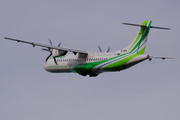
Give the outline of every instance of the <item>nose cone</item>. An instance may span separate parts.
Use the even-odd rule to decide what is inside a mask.
[[[44,65],[44,69],[47,71],[50,71],[48,69],[48,65],[45,61]]]
[[[149,56],[147,55],[139,55],[135,57],[128,61],[126,64],[127,67],[131,67],[132,66],[145,60],[149,58]]]

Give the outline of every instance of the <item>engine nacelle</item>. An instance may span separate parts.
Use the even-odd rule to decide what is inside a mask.
[[[61,50],[53,49],[52,52],[52,57],[58,57],[66,55],[68,51]]]

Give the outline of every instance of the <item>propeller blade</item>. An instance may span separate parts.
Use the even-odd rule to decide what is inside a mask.
[[[61,41],[58,45],[59,48],[61,44]]]
[[[99,51],[102,52],[101,48],[98,44]]]
[[[46,58],[45,62],[47,62],[49,58],[50,56],[51,58],[52,53]]]
[[[110,50],[110,47],[109,46],[107,52],[111,51]]]
[[[50,38],[49,41],[51,46],[52,46],[52,42]]]
[[[55,64],[58,65],[55,57],[53,57]]]
[[[45,51],[49,51],[50,53],[50,50],[43,48],[40,50]]]

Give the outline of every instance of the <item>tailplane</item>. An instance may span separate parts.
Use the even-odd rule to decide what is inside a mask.
[[[127,53],[133,53],[144,54],[145,50],[148,37],[148,36],[150,29],[150,28],[163,29],[168,30],[171,28],[167,28],[159,27],[151,26],[151,22],[153,21],[147,20],[143,22],[142,25],[137,24],[125,23],[121,23],[127,25],[136,26],[140,27],[140,29],[137,35],[133,41],[125,48],[119,51],[116,52]]]

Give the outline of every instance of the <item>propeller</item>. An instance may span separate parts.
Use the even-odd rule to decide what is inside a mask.
[[[49,48],[47,49],[43,48],[40,50],[45,51],[51,52],[50,53],[50,55],[46,58],[45,62],[49,61],[48,60],[52,55],[52,50],[54,49]],[[58,65],[57,60],[56,62],[56,57],[53,57],[55,64]],[[50,38],[49,41],[51,46],[52,46],[52,42]],[[61,44],[61,41],[58,45],[59,48]]]
[[[110,47],[108,47],[108,50],[106,52],[108,53],[110,51]]]
[[[61,44],[61,41],[58,45],[59,48]]]
[[[98,44],[99,51],[102,52],[101,48]]]
[[[52,42],[50,38],[49,41],[51,46],[52,46]]]
[[[104,52],[108,53],[110,51],[110,47],[108,47],[107,51]],[[99,51],[102,52],[102,50],[100,46],[98,44]]]

